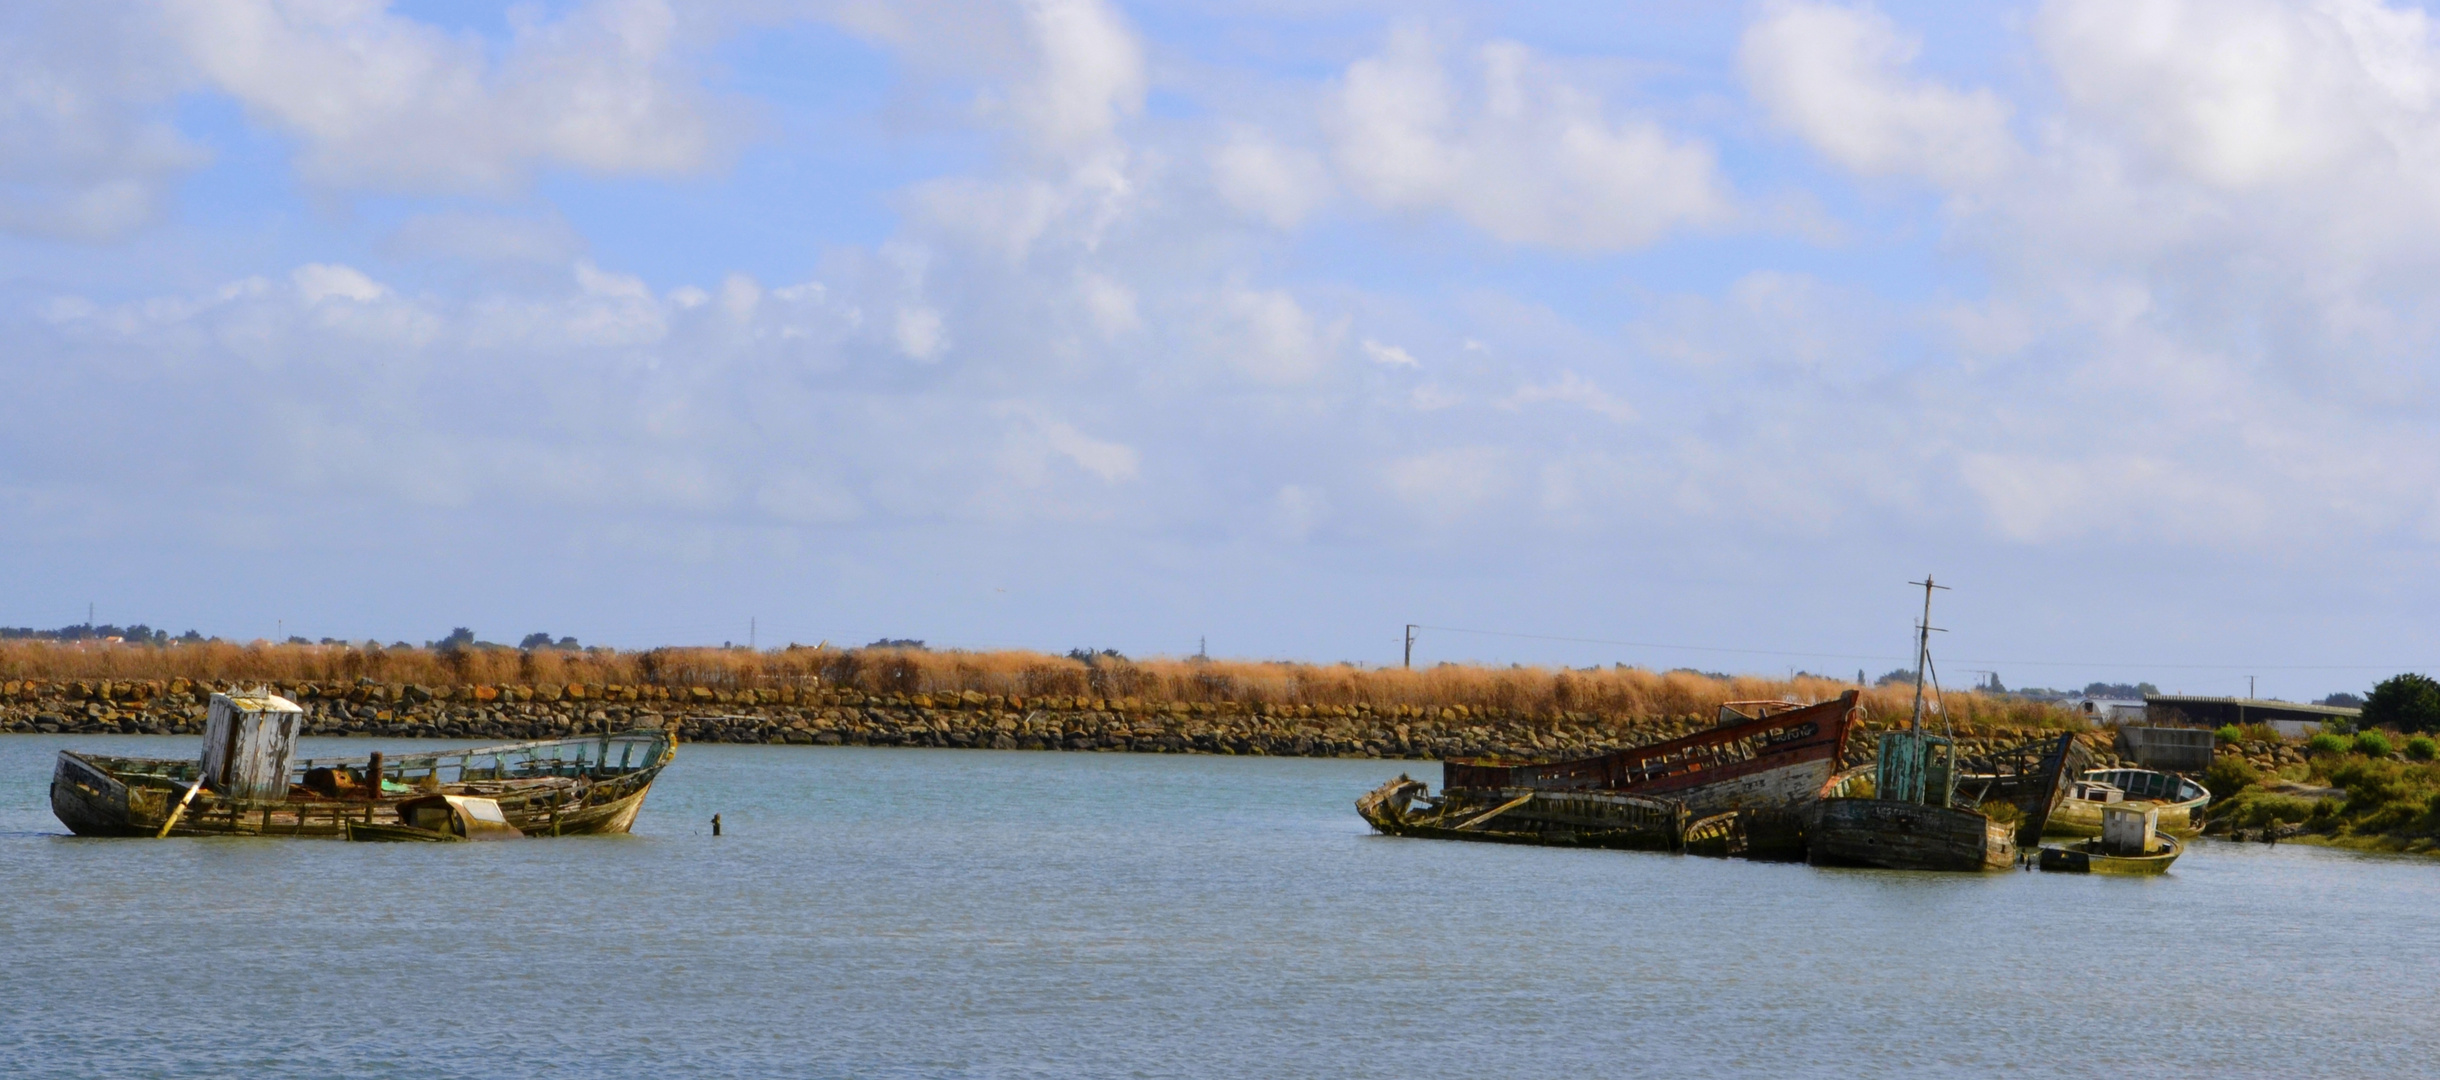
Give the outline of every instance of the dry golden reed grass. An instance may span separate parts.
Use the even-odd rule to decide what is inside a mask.
[[[1534,716],[1575,713],[1614,717],[1709,717],[1725,702],[1747,700],[1821,701],[1853,688],[1854,684],[1819,678],[1712,677],[1683,671],[1441,665],[1412,671],[1298,663],[1160,658],[1087,662],[1043,653],[807,648],[759,652],[734,649],[667,648],[641,651],[361,649],[343,646],[210,643],[162,647],[0,642],[0,679],[187,679],[206,681],[326,684],[368,678],[383,682],[437,684],[653,684],[725,687],[827,686],[876,693],[978,693],[1166,701],[1234,701],[1258,704],[1445,708]],[[2080,726],[2071,712],[2048,704],[1952,690],[1943,695],[1950,720],[1963,729]],[[1869,717],[1885,721],[1908,715],[1913,688],[1893,685],[1864,692]]]

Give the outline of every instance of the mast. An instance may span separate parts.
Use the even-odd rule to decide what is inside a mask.
[[[1933,589],[1947,590],[1935,584],[1932,575],[1927,574],[1925,581],[1908,583],[1922,586],[1925,590],[1923,613],[1918,626],[1919,635],[1917,665],[1915,671],[1915,691],[1912,715],[1910,719],[1910,732],[1920,732],[1928,664],[1928,635],[1932,629],[1929,625],[1929,614]]]

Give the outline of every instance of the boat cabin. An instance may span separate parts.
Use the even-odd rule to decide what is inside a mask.
[[[509,823],[495,800],[481,797],[449,795],[434,795],[401,802],[398,807],[400,822],[410,827],[475,840],[520,839],[524,834]]]
[[[2112,804],[2122,802],[2126,797],[2123,789],[2103,782],[2091,780],[2079,780],[2074,784],[2069,797],[2097,804]]]
[[[2157,807],[2116,805],[2103,808],[2103,830],[2101,849],[2104,854],[2115,856],[2142,856],[2154,853],[2158,846],[2157,835],[2160,812]]]

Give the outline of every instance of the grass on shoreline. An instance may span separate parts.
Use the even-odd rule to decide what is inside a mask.
[[[2290,841],[2367,851],[2440,854],[2440,763],[2398,760],[2353,749],[2313,754],[2306,761],[2262,771],[2231,754],[2217,759],[2208,777],[2215,793],[2230,792],[2212,808],[2211,817],[2240,830],[2302,825],[2304,832],[2288,837]]]
[[[1427,709],[1533,716],[1570,714],[1647,717],[1710,716],[1726,701],[1783,699],[1818,702],[1855,688],[1855,684],[1822,678],[1717,677],[1686,671],[1658,672],[1637,668],[1580,669],[1443,664],[1412,670],[1269,661],[1097,657],[1090,661],[1027,651],[969,652],[890,648],[567,650],[372,648],[332,645],[202,643],[165,646],[85,645],[21,641],[0,643],[0,680],[127,679],[332,684],[359,680],[436,685],[573,683],[748,688],[821,686],[881,694],[978,692],[1026,697],[1056,696]],[[1962,734],[1995,729],[2082,728],[2082,717],[2053,704],[1965,691],[1944,694],[1949,720]],[[1909,685],[1865,690],[1867,715],[1883,720],[1908,714],[1913,692]]]

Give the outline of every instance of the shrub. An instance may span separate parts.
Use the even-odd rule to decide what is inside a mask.
[[[2327,802],[2323,800],[2316,800],[2255,790],[2242,794],[2214,814],[2214,819],[2224,819],[2241,828],[2259,828],[2274,824],[2291,824],[2305,821],[2316,816]]]
[[[2307,753],[2313,755],[2332,755],[2346,753],[2350,748],[2349,740],[2328,732],[2313,735],[2306,745]]]
[[[2261,782],[2262,773],[2242,757],[2232,754],[2216,756],[2204,775],[2204,783],[2211,793],[2215,803],[2225,803],[2240,791]]]
[[[2387,737],[2378,731],[2365,731],[2356,736],[2354,743],[2354,750],[2369,757],[2378,758],[2388,758],[2393,751],[2393,746]]]
[[[2440,729],[2440,682],[2422,674],[2404,673],[2383,681],[2375,686],[2363,703],[2360,728],[2385,727],[2411,733]]]
[[[2215,731],[2215,737],[2220,744],[2233,744],[2241,741],[2243,734],[2237,726],[2232,724],[2222,726]]]
[[[2440,757],[2440,742],[2423,735],[2417,735],[2405,741],[2404,750],[2407,757],[2415,761],[2428,762]]]

